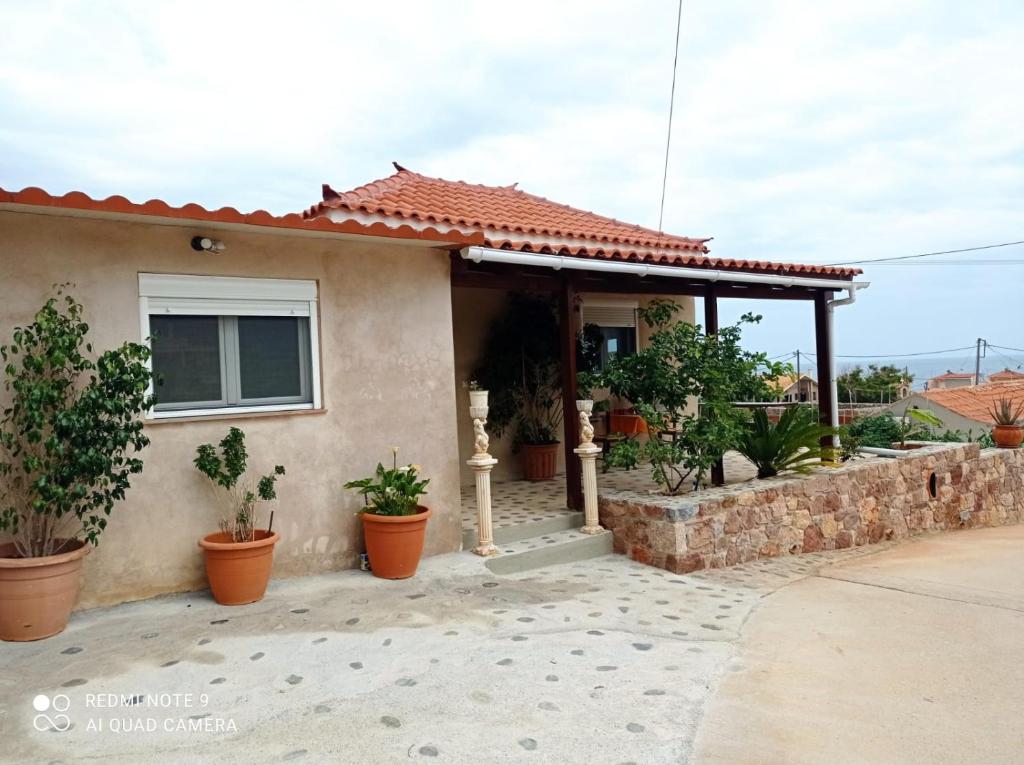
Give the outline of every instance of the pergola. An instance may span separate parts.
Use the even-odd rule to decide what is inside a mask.
[[[488,186],[425,176],[394,163],[396,173],[341,193],[324,184],[323,199],[302,214],[307,219],[326,218],[338,225],[358,225],[390,235],[447,241],[451,257],[451,286],[540,292],[559,297],[563,407],[566,414],[575,410],[576,388],[575,340],[581,326],[578,296],[582,293],[620,293],[702,297],[705,305],[704,327],[709,334],[718,332],[718,299],[803,300],[813,303],[816,331],[820,415],[823,423],[837,424],[831,328],[832,307],[850,302],[867,283],[854,281],[859,269],[716,258],[708,254],[707,240],[669,234],[564,205],[520,190],[516,185]],[[568,456],[579,439],[577,418],[564,416],[568,507],[582,510],[581,462]],[[712,472],[712,481],[723,481],[722,466]],[[846,291],[847,297],[836,299],[837,293]]]
[[[576,337],[582,328],[578,297],[579,293],[619,293],[701,297],[704,302],[704,330],[710,334],[718,332],[718,299],[794,300],[812,303],[815,326],[817,371],[819,382],[819,415],[821,423],[838,427],[832,324],[833,307],[854,302],[857,290],[867,287],[868,283],[838,276],[812,278],[767,272],[724,270],[601,260],[473,246],[451,252],[451,274],[452,286],[537,292],[557,296],[560,332],[563,409],[567,504],[572,509],[583,510],[583,496],[580,461],[570,457],[572,447],[579,442],[579,421],[567,413],[575,411],[577,366]],[[712,482],[719,486],[724,480],[721,463],[712,470]],[[836,299],[836,292],[847,292],[846,298]]]

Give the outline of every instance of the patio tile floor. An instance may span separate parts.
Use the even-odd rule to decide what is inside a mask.
[[[494,482],[491,487],[492,501],[492,521],[495,528],[514,526],[551,518],[573,515],[575,513],[565,507],[565,474],[558,474],[554,480],[541,482],[519,481]],[[606,473],[598,473],[599,489],[626,490],[641,492],[653,492],[658,489],[651,479],[649,468],[642,466],[632,471],[613,469]],[[724,459],[726,484],[742,482],[756,477],[756,471],[752,464],[737,452],[728,452]],[[477,512],[474,486],[465,486],[461,490],[462,524],[464,529],[476,528]]]

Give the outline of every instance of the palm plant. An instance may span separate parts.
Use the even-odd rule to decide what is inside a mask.
[[[785,471],[808,472],[816,461],[820,461],[825,450],[821,445],[821,440],[836,433],[834,429],[818,423],[813,409],[805,407],[793,407],[785,410],[777,423],[771,423],[764,408],[756,410],[740,438],[736,449],[756,466],[758,478],[768,478]]]

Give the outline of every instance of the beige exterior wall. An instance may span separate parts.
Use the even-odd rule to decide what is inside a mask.
[[[902,417],[906,409],[915,407],[920,409],[929,410],[937,416],[943,423],[942,431],[957,430],[971,434],[975,439],[992,430],[992,423],[986,423],[970,419],[932,401],[928,398],[919,394],[913,394],[908,397],[892,404],[885,410],[894,413],[897,417]]]
[[[419,462],[432,481],[426,503],[435,511],[427,530],[426,555],[457,550],[460,544],[459,480],[449,262],[448,253],[373,240],[351,241],[232,231],[214,232],[227,246],[219,256],[196,252],[189,247],[190,237],[211,229],[0,212],[0,343],[7,340],[14,324],[28,322],[57,282],[73,282],[73,294],[85,305],[94,345],[100,350],[140,337],[137,273],[150,272],[311,279],[318,280],[324,413],[152,424],[145,428],[153,443],[143,452],[144,472],[133,479],[127,500],[116,507],[98,548],[87,557],[80,608],[206,587],[197,538],[217,529],[219,506],[208,482],[191,464],[197,444],[219,441],[232,424],[246,431],[250,470],[265,471],[276,463],[286,467],[275,509],[275,528],[282,535],[275,554],[274,575],[279,578],[356,566],[360,544],[357,497],[341,488],[344,481],[365,475],[397,445],[404,460]]]
[[[462,486],[473,485],[473,473],[464,463],[472,453],[473,436],[468,414],[468,390],[461,384],[468,379],[480,355],[492,321],[500,314],[506,305],[508,293],[502,289],[452,288],[452,308],[454,331],[455,378],[457,382],[458,435]],[[520,455],[511,453],[511,433],[506,433],[502,438],[492,436],[490,452],[498,461],[491,476],[494,481],[518,480],[522,478]],[[644,295],[626,295],[599,293],[585,293],[580,296],[584,304],[589,300],[605,304],[616,303],[647,305],[656,296]],[[677,297],[673,298],[681,307],[678,318],[689,323],[694,323],[694,299],[689,297]],[[638,330],[640,348],[647,344],[650,331],[642,322]],[[558,461],[558,472],[564,471],[564,449],[560,449]]]

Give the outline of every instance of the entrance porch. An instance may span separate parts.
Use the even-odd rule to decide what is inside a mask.
[[[560,472],[552,481],[533,482],[524,480],[497,481],[491,484],[493,537],[500,553],[487,561],[488,568],[497,573],[514,573],[553,564],[583,560],[611,552],[611,534],[586,535],[577,531],[584,523],[583,513],[566,507],[566,475]],[[651,478],[649,469],[641,467],[634,470],[613,469],[598,475],[599,494],[604,491],[657,492],[657,487]],[[478,512],[474,486],[463,486],[461,499],[463,540],[463,550],[472,550],[478,540]],[[723,460],[725,484],[739,483],[755,478],[756,471],[752,464],[737,452],[728,452]]]

